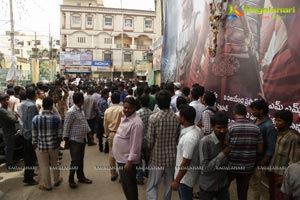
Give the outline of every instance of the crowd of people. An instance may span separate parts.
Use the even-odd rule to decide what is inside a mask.
[[[282,110],[275,113],[275,125],[269,115],[269,105],[264,99],[255,100],[248,108],[241,104],[236,104],[233,109],[233,119],[229,119],[228,114],[218,110],[216,106],[217,99],[215,93],[196,83],[190,88],[175,82],[149,86],[143,82],[124,81],[106,82],[81,82],[77,85],[67,84],[64,79],[58,78],[53,84],[30,84],[25,87],[8,85],[7,90],[0,93],[0,125],[3,130],[6,164],[8,170],[14,170],[19,162],[13,159],[15,124],[20,123],[24,141],[24,183],[28,185],[39,185],[39,189],[49,191],[61,184],[63,180],[60,174],[59,155],[61,149],[69,149],[71,160],[69,171],[68,183],[71,189],[78,188],[77,181],[88,185],[93,182],[84,174],[85,145],[97,145],[100,152],[108,153],[111,181],[116,181],[118,176],[127,200],[139,200],[138,185],[144,184],[147,177],[146,196],[147,200],[158,200],[158,187],[160,180],[164,179],[164,190],[163,199],[171,200],[172,190],[177,190],[180,200],[190,200],[194,198],[226,200],[230,200],[229,186],[234,179],[237,185],[237,195],[239,200],[247,199],[249,183],[252,182],[255,199],[260,199],[262,187],[261,181],[264,174],[268,177],[270,199],[300,199],[300,180],[298,175],[300,170],[299,133],[290,128],[293,121],[293,114],[287,110]],[[247,118],[247,113],[251,113],[256,118],[255,122]],[[34,178],[38,171],[39,182]],[[198,191],[193,191],[194,186],[199,187]],[[54,179],[53,185],[51,179],[51,171]]]

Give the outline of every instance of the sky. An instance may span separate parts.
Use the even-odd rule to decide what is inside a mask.
[[[13,9],[15,25],[15,31],[25,32],[33,35],[35,31],[40,35],[49,35],[49,29],[51,35],[55,37],[59,38],[60,18],[60,6],[64,0],[12,0],[14,9]],[[0,0],[0,34],[10,30],[10,23],[9,0]],[[122,4],[123,8],[137,9],[146,10],[154,10],[154,0],[122,0]],[[121,0],[103,0],[104,6],[108,7],[121,8]]]

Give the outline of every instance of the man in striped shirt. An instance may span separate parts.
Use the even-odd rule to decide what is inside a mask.
[[[60,143],[62,137],[60,129],[60,125],[61,121],[59,116],[53,114],[51,111],[53,107],[53,99],[47,96],[42,103],[43,110],[41,114],[34,117],[32,121],[32,143],[35,149],[40,169],[40,184],[39,189],[44,190],[51,190],[52,188],[50,174],[49,162],[51,164],[54,180],[54,186],[59,186],[63,179],[59,177],[60,173],[58,166],[58,155]]]
[[[79,92],[80,93],[74,93],[73,98],[74,105],[70,108],[66,115],[63,130],[63,135],[65,143],[65,147],[66,149],[70,148],[71,163],[70,167],[69,180],[69,185],[72,189],[78,187],[74,180],[75,171],[79,182],[84,183],[90,184],[93,182],[86,178],[84,172],[83,173],[84,163],[85,139],[87,135],[91,130],[84,116],[83,112],[82,107],[84,103],[84,98],[83,93]]]
[[[262,136],[259,127],[250,120],[246,118],[247,111],[245,106],[241,104],[236,104],[234,108],[234,115],[235,121],[229,124],[228,131],[228,144],[232,147],[231,151],[228,156],[229,164],[229,181],[236,179],[237,186],[238,200],[246,200],[249,184],[250,179],[254,171],[257,155],[258,154],[263,152],[263,145]]]

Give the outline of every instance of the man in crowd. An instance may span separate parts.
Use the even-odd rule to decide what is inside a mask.
[[[93,97],[92,94],[94,93],[94,89],[92,88],[88,88],[87,91],[87,95],[85,96],[84,97],[83,112],[84,110],[85,117],[91,130],[91,132],[89,132],[87,136],[87,140],[88,146],[96,145],[95,141],[94,143],[94,138],[96,114],[96,101]]]
[[[85,139],[87,135],[91,130],[83,114],[82,107],[84,103],[84,98],[83,93],[79,92],[80,93],[74,93],[73,98],[74,105],[69,109],[65,117],[65,120],[63,128],[63,135],[65,143],[65,147],[66,149],[70,148],[71,163],[70,167],[69,178],[69,186],[72,188],[76,188],[77,186],[74,179],[75,171],[79,182],[89,184],[93,182],[86,177],[83,170],[84,168],[84,161],[85,143],[86,143]]]
[[[49,162],[51,165],[53,174],[54,182],[54,186],[59,186],[63,179],[60,176],[60,170],[58,169],[59,165],[58,161],[58,156],[60,144],[62,137],[60,129],[61,125],[60,126],[61,121],[59,116],[53,114],[51,111],[53,107],[53,100],[50,96],[43,99],[42,105],[43,109],[41,114],[34,117],[32,121],[32,143],[34,146],[36,153],[39,165],[40,173],[40,184],[39,189],[48,191],[52,189],[51,179],[50,173]]]
[[[14,115],[13,112],[8,109],[9,99],[9,95],[1,94],[0,95],[0,105],[1,103],[0,112],[0,126],[2,127],[3,133],[3,137],[5,145],[5,155],[6,165],[8,170],[12,169],[15,165],[13,157],[14,151],[14,139],[15,127],[15,123],[17,123],[17,116]]]
[[[202,170],[200,174],[199,182],[200,188],[200,194],[201,200],[212,200],[215,198],[218,200],[229,200],[228,179],[227,171],[222,169],[222,167],[227,167],[228,162],[227,158],[230,152],[232,147],[224,142],[225,140],[228,127],[228,119],[227,114],[220,112],[214,114],[211,118],[212,133],[202,138],[200,142],[200,161]]]
[[[246,118],[247,112],[246,107],[241,104],[236,104],[234,107],[234,117],[235,121],[230,124],[228,128],[228,144],[232,146],[231,152],[230,152],[228,157],[229,163],[229,181],[236,179],[237,190],[238,198],[240,200],[247,200],[247,195],[249,186],[249,182],[252,175],[254,171],[256,164],[256,159],[257,155],[263,153],[263,145],[262,136],[259,127],[250,120]]]
[[[146,192],[147,200],[154,200],[158,199],[158,185],[163,175],[164,177],[164,200],[171,200],[171,185],[173,180],[174,174],[174,168],[176,160],[176,148],[178,141],[180,130],[180,126],[176,114],[172,111],[170,109],[171,96],[169,92],[165,90],[161,90],[161,91],[157,93],[155,98],[158,106],[160,110],[150,116],[149,121],[147,137],[147,143],[149,150],[150,158],[149,165],[150,169],[149,174]]]
[[[251,103],[250,108],[254,117],[256,117],[255,123],[260,129],[263,139],[263,153],[258,155],[257,159],[258,163],[256,163],[260,166],[268,166],[272,156],[275,150],[276,140],[276,133],[274,125],[272,121],[269,117],[268,115],[269,111],[269,105],[265,100],[261,99],[262,100],[257,100]],[[261,196],[262,192],[261,190],[262,188],[261,182],[264,171],[260,169],[256,169],[252,178],[252,187],[254,194],[254,198],[255,200],[259,200]]]
[[[140,161],[141,153],[141,149],[143,137],[143,123],[140,117],[135,113],[136,107],[136,100],[132,97],[128,97],[130,98],[125,98],[123,105],[123,110],[124,116],[122,117],[121,122],[114,137],[114,144],[112,148],[112,155],[116,160],[118,164],[119,169],[120,177],[122,181],[122,188],[127,200],[138,200],[138,193],[136,176],[136,172],[138,165]]]
[[[177,147],[177,154],[174,180],[172,184],[172,190],[178,190],[179,196],[181,200],[193,199],[193,188],[199,177],[199,170],[196,168],[200,165],[199,158],[199,143],[201,139],[204,135],[198,127],[194,123],[196,115],[196,112],[194,108],[190,106],[185,106],[179,110],[179,120],[180,124],[184,127],[181,131],[179,141]]]
[[[26,90],[27,99],[23,104],[22,103],[20,108],[21,112],[21,119],[23,123],[22,131],[24,136],[24,168],[25,166],[24,178],[23,182],[27,184],[28,185],[35,185],[39,183],[33,179],[34,175],[34,168],[36,168],[35,164],[36,160],[36,157],[35,150],[32,144],[32,120],[34,116],[39,114],[38,108],[37,107],[35,103],[36,96],[36,92],[34,87],[28,87]]]
[[[291,111],[287,110],[282,110],[274,113],[275,119],[275,123],[277,130],[277,135],[276,146],[275,151],[272,158],[270,162],[270,166],[269,181],[269,189],[270,199],[275,200],[281,200],[290,199],[285,195],[280,190],[282,183],[284,171],[291,163],[295,163],[299,160],[298,149],[298,138],[294,130],[289,127],[292,125],[293,119],[293,115]]]
[[[190,99],[191,101],[189,105],[193,107],[194,107],[195,111],[196,111],[196,115],[194,124],[197,125],[200,123],[201,123],[202,115],[202,113],[205,108],[205,106],[201,103],[199,102],[199,98],[203,96],[204,92],[204,87],[193,87],[190,93]]]
[[[201,129],[204,133],[206,135],[210,134],[212,131],[211,123],[210,120],[212,116],[216,113],[216,105],[215,107],[216,98],[215,94],[211,91],[206,91],[203,96],[202,99],[202,101],[206,107],[205,108],[202,113],[202,118]]]
[[[114,92],[111,97],[111,100],[113,104],[107,109],[106,110],[104,114],[104,128],[106,137],[108,137],[109,143],[109,163],[111,175],[111,181],[115,181],[117,179],[118,175],[117,171],[116,170],[116,162],[114,158],[112,156],[111,152],[113,145],[113,140],[120,123],[122,115],[123,110],[123,106],[121,105],[120,104],[120,93],[118,92]]]

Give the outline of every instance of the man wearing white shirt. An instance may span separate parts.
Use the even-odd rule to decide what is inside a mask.
[[[202,118],[202,112],[204,111],[205,107],[202,103],[199,102],[199,98],[203,95],[204,91],[204,88],[202,91],[202,88],[198,87],[193,87],[190,93],[190,97],[191,101],[189,105],[193,107],[196,111],[196,115],[195,119],[194,124],[197,125],[201,122]]]

